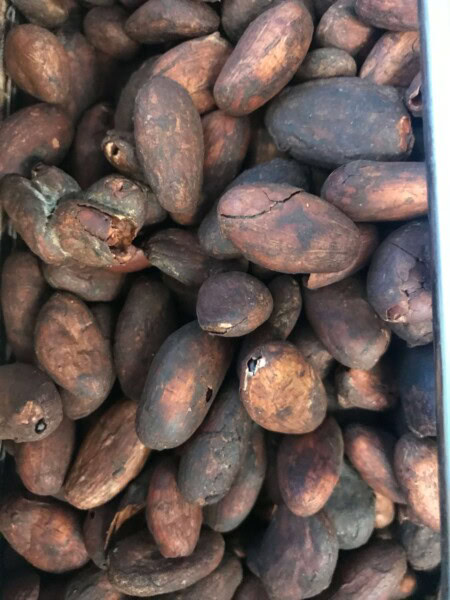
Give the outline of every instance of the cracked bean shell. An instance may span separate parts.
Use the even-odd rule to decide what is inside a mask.
[[[178,484],[182,494],[190,502],[198,505],[213,504],[222,499],[231,488],[245,457],[250,436],[252,423],[241,402],[237,382],[230,382],[222,387],[210,411],[202,424],[185,446],[181,457],[178,474]]]
[[[298,516],[307,517],[317,513],[323,508],[331,495],[339,479],[343,463],[344,444],[340,428],[333,417],[329,416],[315,431],[301,436],[284,436],[278,450],[277,461],[278,482],[283,499],[289,509]]]
[[[70,464],[75,444],[75,423],[65,416],[57,429],[42,440],[18,444],[15,453],[16,470],[26,488],[31,492],[38,495],[53,495],[58,493],[62,488],[66,474]]]
[[[412,221],[397,229],[386,237],[374,254],[367,277],[367,295],[369,301],[380,317],[396,334],[407,342],[409,347],[428,344],[433,338],[432,318],[431,261],[431,251],[429,227],[427,220]]]
[[[183,326],[167,338],[155,356],[149,371],[137,414],[136,427],[139,438],[148,447],[159,450],[177,447],[187,441],[200,425],[208,412],[225,376],[232,358],[233,346],[231,340],[209,335],[200,328],[197,322],[193,321]]]
[[[37,257],[30,252],[22,251],[16,251],[8,256],[3,264],[1,287],[1,301],[3,317],[8,341],[16,360],[32,363],[35,357],[34,348],[34,328],[39,311],[47,296],[48,288],[42,274]]]
[[[253,508],[259,495],[266,473],[267,461],[264,432],[258,425],[253,424],[243,461],[229,491],[219,502],[205,506],[203,510],[204,522],[215,531],[222,532],[228,532],[237,528],[246,518]]]
[[[376,314],[372,307],[366,300],[364,287],[361,281],[353,276],[342,281],[314,290],[303,287],[303,295],[306,315],[316,335],[334,358],[347,367],[368,370],[372,368],[386,351],[390,342],[390,331],[384,323]]]
[[[388,498],[396,503],[405,503],[405,496],[394,473],[394,450],[396,439],[388,432],[368,426],[355,424],[347,427],[344,432],[345,453],[352,464],[362,477],[374,491]]]
[[[137,96],[134,119],[137,154],[147,180],[163,208],[174,213],[189,213],[194,211],[199,204],[203,177],[204,148],[203,133],[200,117],[189,94],[181,85],[165,77],[157,76],[152,78],[140,88]]]
[[[11,173],[29,176],[33,166],[41,161],[48,165],[59,164],[64,158],[71,144],[74,132],[72,120],[62,108],[48,104],[40,103],[21,109],[8,117],[0,124],[0,176]]]
[[[326,396],[324,387],[318,375],[295,346],[288,342],[269,342],[255,347],[242,363],[240,375],[240,388],[241,398],[247,411],[252,419],[261,426],[269,430],[289,434],[298,434],[311,432],[319,426],[325,417],[326,409]]]
[[[352,263],[359,244],[359,233],[355,225],[344,214],[316,196],[290,186],[281,184],[266,184],[262,185],[242,185],[232,188],[222,196],[218,208],[219,221],[222,232],[242,253],[245,257],[259,265],[277,271],[287,273],[333,272],[342,270]]]
[[[216,12],[205,3],[194,0],[148,0],[129,17],[125,29],[129,36],[142,43],[152,44],[187,38],[193,38],[202,36],[212,33],[218,29],[220,23],[220,19]]]
[[[198,545],[195,550],[190,556],[181,558],[167,559],[160,555],[156,546],[148,532],[140,532],[117,542],[109,553],[108,576],[114,587],[126,594],[141,597],[154,596],[158,594],[166,594],[186,588],[196,583],[210,574],[217,568],[223,557],[225,544],[221,534],[205,529],[201,533]]]
[[[395,446],[394,467],[397,478],[405,493],[408,504],[412,511],[419,521],[434,531],[439,532],[441,527],[440,518],[439,491],[438,466],[438,454],[436,441],[432,439],[419,439],[411,433],[407,433],[400,438]]]
[[[252,275],[236,271],[216,274],[207,279],[200,288],[197,301],[197,316],[200,327],[208,333],[225,337],[237,337],[245,335],[256,329],[270,317],[273,307],[273,298],[267,287]]]
[[[122,400],[113,404],[92,426],[83,440],[68,474],[64,487],[65,498],[73,505],[82,510],[94,508],[107,502],[125,488],[129,482],[137,476],[142,469],[150,453],[149,449],[142,445],[136,435],[135,428],[136,403],[131,400]]]
[[[295,0],[283,0],[264,11],[246,29],[224,66],[214,86],[214,97],[219,108],[234,116],[241,116],[251,113],[266,103],[283,89],[296,72],[307,52],[311,42],[313,33],[313,23],[309,12],[304,4]]]
[[[70,506],[47,498],[39,499],[13,495],[3,500],[0,510],[0,531],[14,550],[34,566],[40,570],[52,573],[61,573],[80,568],[89,560],[83,540],[81,528],[81,516]]]
[[[176,329],[177,321],[174,303],[168,289],[158,281],[142,276],[134,282],[128,293],[125,303],[118,318],[114,336],[114,359],[118,377],[123,391],[127,396],[138,402],[140,399],[150,365],[160,347],[167,337]]]
[[[84,396],[90,398],[92,411],[103,402],[111,390],[115,377],[111,350],[109,341],[105,339],[94,316],[85,303],[72,294],[60,292],[56,292],[41,309],[36,326],[35,335],[35,345],[36,355],[41,366],[54,380],[59,385],[76,396]]]
[[[177,483],[177,468],[174,459],[168,456],[161,458],[153,468],[150,478],[146,502],[146,518],[149,529],[161,554],[166,558],[175,558],[189,556],[194,551],[199,539],[202,522],[202,511],[201,507],[192,503],[183,496]]]
[[[337,77],[308,82],[291,88],[279,96],[270,106],[265,117],[267,129],[280,150],[289,152],[296,159],[307,164],[330,168],[358,159],[389,161],[406,159],[412,150],[414,139],[410,118],[399,93],[394,87],[377,85],[355,77]],[[372,118],[367,120],[367,114],[371,114]]]
[[[18,362],[0,366],[0,439],[11,439],[17,442],[30,442],[42,439],[54,432],[61,423],[63,416],[61,400],[56,387],[50,377],[39,369],[35,367]]]
[[[308,598],[318,594],[329,586],[335,569],[338,556],[338,543],[334,526],[324,511],[307,518],[299,517],[290,512],[285,505],[281,505],[277,509],[269,527],[266,531],[257,554],[257,560],[258,570],[267,593],[269,597],[278,600],[296,600],[300,598]]]
[[[14,27],[8,34],[5,41],[4,57],[6,70],[16,85],[29,94],[42,101],[52,104],[63,104],[68,98],[70,91],[70,81],[69,58],[63,46],[56,36],[45,28],[31,24],[24,24]]]

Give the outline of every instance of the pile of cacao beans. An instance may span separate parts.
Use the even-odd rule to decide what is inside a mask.
[[[423,143],[419,24],[415,0],[11,0],[17,18],[4,39],[4,69],[15,91],[12,113],[0,125],[0,201],[3,212],[3,240],[14,231],[14,249],[2,259],[1,304],[9,354],[0,371],[0,439],[6,454],[0,504],[3,600],[124,600],[131,597],[164,600],[389,600],[439,598],[440,522],[433,360],[430,243]]]

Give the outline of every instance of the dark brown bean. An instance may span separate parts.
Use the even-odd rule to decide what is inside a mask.
[[[69,19],[69,17],[77,13],[78,6],[75,0],[50,0],[44,3],[40,0],[13,0],[12,4],[19,9],[29,22],[51,29],[60,26]]]
[[[318,376],[294,345],[283,341],[266,343],[254,348],[243,361],[240,374],[240,391],[242,400],[250,417],[257,423],[268,430],[292,434],[307,433],[317,428],[324,419],[326,410],[326,397],[324,388]]]
[[[143,43],[150,44],[186,38],[194,38],[212,33],[218,29],[220,20],[214,10],[204,3],[193,0],[148,0],[130,16],[126,24],[126,32],[134,39]]]
[[[280,149],[288,152],[296,159],[309,164],[330,168],[358,159],[389,161],[405,159],[410,155],[414,140],[410,118],[397,90],[388,86],[381,86],[353,77],[332,78],[309,82],[292,87],[273,102],[266,115],[266,126]],[[367,120],[367,113],[374,115],[373,119]]]
[[[345,452],[348,458],[364,480],[377,492],[398,503],[405,503],[405,497],[394,472],[394,456],[395,438],[387,432],[363,425],[349,425],[344,432]]]
[[[108,104],[104,102],[92,107],[85,112],[77,127],[71,159],[71,172],[82,189],[87,188],[93,184],[99,179],[107,175],[112,170],[101,149],[101,143],[106,133],[112,127],[113,112],[112,107]]]
[[[224,273],[220,273],[207,279],[200,288],[197,301],[197,317],[201,328],[211,334],[227,337],[237,337],[242,336],[256,329],[269,318],[273,308],[273,299],[267,287],[252,275],[236,271],[231,271]]]
[[[150,595],[165,594],[185,588],[204,578],[217,568],[221,561],[224,553],[224,540],[220,534],[205,529],[201,534],[196,550],[190,556],[176,559],[166,559],[157,552],[157,547],[147,532],[142,532],[126,538],[118,542],[109,553],[108,577],[115,588],[129,595],[146,596]]]
[[[84,20],[83,26],[86,37],[94,47],[118,60],[129,60],[135,56],[139,49],[139,44],[126,33],[125,27],[128,17],[128,13],[121,7],[117,5],[109,7],[96,7],[91,9],[87,14]]]
[[[348,463],[344,460],[339,480],[325,506],[325,511],[335,525],[339,548],[343,550],[349,550],[361,547],[368,541],[373,532],[375,524],[375,498],[371,489]]]
[[[335,360],[314,332],[307,322],[300,322],[289,339],[295,345],[322,380],[326,378],[334,365]]]
[[[135,122],[135,133],[138,158],[143,168],[146,179],[163,207],[174,214],[194,211],[199,204],[203,173],[204,149],[203,134],[200,117],[188,93],[182,86],[168,78],[158,76],[150,79],[139,91],[136,99]]]
[[[17,445],[15,457],[16,470],[26,488],[32,493],[45,496],[57,494],[61,490],[72,456],[75,444],[75,423],[65,416],[63,420],[55,431],[40,441],[26,442]]]
[[[126,395],[136,401],[140,400],[149,368],[157,352],[166,338],[176,329],[177,321],[174,305],[169,291],[159,282],[143,275],[133,283],[121,312],[119,316],[115,332],[114,349],[114,359],[118,376],[122,389]]]
[[[60,424],[63,417],[61,400],[55,385],[49,377],[39,369],[16,361],[16,363],[0,366],[0,439],[11,439],[17,442],[29,442],[41,440],[54,432]]]
[[[52,573],[60,573],[73,570],[81,567],[89,560],[82,538],[79,514],[70,507],[53,500],[45,499],[30,499],[16,495],[12,495],[3,500],[0,510],[0,531],[10,545],[30,563],[38,569]]]
[[[425,571],[434,569],[441,563],[441,539],[440,534],[423,525],[417,525],[408,519],[401,519],[399,525],[399,535],[401,543],[405,550],[409,564],[417,571]]]
[[[113,519],[116,513],[116,503],[114,499],[113,501],[109,502],[87,512],[83,525],[83,538],[86,549],[90,559],[99,568],[105,570],[107,567],[106,552],[109,532],[110,532]]]
[[[230,340],[223,339],[217,336],[211,336],[201,330],[196,320],[182,327],[168,337],[156,355],[150,368],[138,412],[136,424],[138,435],[142,442],[151,448],[160,450],[179,446],[189,439],[202,422],[208,412],[224,378],[231,361],[233,345]],[[178,400],[175,406],[173,402],[174,393]]]
[[[238,558],[229,553],[225,553],[222,561],[215,571],[195,584],[183,590],[165,596],[159,596],[154,600],[200,600],[204,599],[213,600],[231,600],[235,597],[234,593],[242,580],[243,572],[241,564]]]
[[[367,279],[367,293],[369,301],[379,315],[397,335],[406,341],[409,346],[425,345],[433,340],[432,321],[431,262],[430,236],[428,222],[424,220],[409,223],[399,228],[386,237],[373,256]]]
[[[38,260],[31,252],[17,251],[7,257],[3,266],[1,286],[1,303],[4,323],[9,344],[16,360],[31,363],[35,361],[34,346],[34,329],[38,313],[47,296],[48,288],[42,274]]]
[[[228,532],[238,527],[250,513],[256,501],[265,477],[267,461],[263,430],[254,423],[243,462],[230,489],[223,499],[216,503],[206,506],[203,511],[204,520],[213,530],[221,532]]]
[[[255,576],[247,572],[242,583],[237,590],[233,600],[269,600],[269,597],[266,592],[263,585],[259,579]]]
[[[202,522],[202,512],[201,507],[189,502],[182,494],[177,483],[177,469],[173,458],[165,456],[161,458],[153,468],[149,483],[146,504],[146,515],[147,523],[160,552],[166,558],[177,558],[191,555],[194,551],[199,539]]]
[[[323,508],[330,497],[340,477],[343,461],[344,445],[341,431],[334,418],[329,416],[315,431],[301,436],[287,436],[283,438],[278,451],[277,462],[278,479],[282,497],[288,508],[297,516],[308,517],[317,513]]]
[[[139,181],[145,182],[145,177],[137,158],[134,136],[131,132],[127,131],[110,130],[103,139],[101,145],[106,158],[116,170],[126,177]],[[165,211],[160,206],[160,212],[166,217]]]
[[[219,221],[222,231],[241,252],[245,257],[261,266],[277,271],[286,273],[339,271],[349,266],[352,261],[359,242],[359,234],[354,224],[338,210],[331,210],[331,205],[318,198],[301,190],[287,185],[279,184],[248,185],[233,186],[221,199],[218,208]]]
[[[109,581],[106,573],[92,566],[88,566],[72,577],[68,583],[65,591],[64,600],[125,600],[125,596],[120,592],[115,589]]]
[[[292,600],[303,597],[311,597],[318,594],[329,586],[336,565],[338,554],[338,544],[334,526],[324,512],[307,518],[298,517],[289,511],[285,506],[281,505],[277,509],[270,525],[265,533],[257,555],[258,570],[269,597],[279,600]]]
[[[248,270],[244,262],[235,260],[223,261],[208,256],[199,243],[194,233],[186,230],[169,228],[150,235],[144,244],[144,251],[151,264],[159,269],[165,274],[182,284],[191,288],[199,288],[210,276],[226,271]]]
[[[189,502],[200,505],[214,504],[223,499],[230,490],[244,460],[249,442],[252,423],[240,400],[238,382],[230,381],[222,387],[210,411],[204,421],[183,449],[178,474],[178,484],[182,494]]]
[[[347,279],[316,290],[311,290],[304,288],[305,311],[309,321],[316,334],[333,357],[344,365],[353,368],[369,370],[374,366],[387,349],[390,341],[390,332],[366,300],[362,283],[356,277]]]

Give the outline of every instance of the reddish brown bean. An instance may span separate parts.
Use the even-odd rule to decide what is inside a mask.
[[[44,102],[62,104],[67,101],[70,91],[70,82],[69,59],[63,46],[54,34],[42,27],[31,24],[24,24],[14,27],[8,34],[5,41],[4,57],[6,70],[16,85],[31,95]]]
[[[313,23],[310,14],[304,4],[291,0],[284,0],[266,10],[250,24],[225,64],[214,86],[214,97],[219,108],[232,115],[239,116],[251,113],[274,97],[289,81],[297,70],[306,54],[312,39]]]
[[[40,495],[55,495],[61,490],[72,456],[75,444],[75,423],[65,416],[62,422],[55,431],[42,440],[38,441],[21,443],[16,447],[15,458],[16,470],[26,488],[32,493]]]
[[[364,21],[381,28],[395,31],[412,30],[417,30],[419,27],[418,14],[418,4],[417,0],[397,0],[394,4],[389,0],[356,0],[355,7],[356,12]]]
[[[278,479],[282,497],[288,508],[295,514],[302,517],[307,517],[317,513],[322,509],[330,497],[339,479],[343,462],[344,445],[341,431],[335,420],[331,417],[327,417],[323,423],[314,431],[302,436],[287,436],[283,438],[278,451],[277,462]]]
[[[141,471],[151,451],[141,444],[136,435],[135,428],[136,404],[130,400],[122,400],[117,402],[95,422],[86,435],[79,449],[74,462],[68,474],[64,487],[64,491],[67,501],[78,508],[86,510],[97,507],[107,502],[125,488],[130,481]]]
[[[82,537],[79,514],[70,507],[50,499],[30,499],[16,495],[12,495],[3,500],[0,510],[0,531],[12,547],[30,563],[38,569],[54,573],[60,573],[73,570],[81,567],[89,560]]]
[[[438,457],[436,441],[429,439],[420,439],[409,433],[402,436],[396,446],[394,463],[395,473],[405,493],[409,505],[416,516],[422,523],[436,532],[440,531],[439,482],[438,477]]]
[[[139,49],[139,44],[126,33],[125,24],[127,22],[128,14],[122,7],[116,5],[111,7],[96,7],[91,9],[87,14],[84,20],[83,26],[86,37],[93,46],[99,50],[112,57],[119,60],[129,60],[135,56]]]
[[[8,340],[16,360],[31,363],[35,360],[34,347],[34,329],[38,313],[47,296],[48,288],[42,274],[38,260],[31,252],[17,251],[7,257],[2,269],[1,298],[2,310],[4,323]]]
[[[252,419],[261,426],[272,431],[293,434],[307,433],[317,428],[324,419],[326,410],[326,399],[325,390],[318,376],[299,351],[289,342],[267,342],[254,348],[243,361],[240,374],[240,391],[242,400],[247,411]]]
[[[365,481],[378,493],[385,496],[394,502],[405,503],[405,497],[394,474],[394,456],[395,438],[389,433],[368,426],[358,425],[350,425],[345,429],[344,436],[346,455]]]
[[[150,479],[146,503],[146,518],[149,529],[162,555],[167,558],[174,558],[188,556],[194,551],[199,539],[202,522],[202,512],[201,507],[190,502],[183,496],[177,484],[177,470],[174,460],[169,457],[163,457],[154,467]]]
[[[13,364],[0,366],[0,439],[11,439],[17,442],[28,442],[37,441],[46,437],[55,431],[63,419],[61,400],[55,385],[47,375],[35,367],[17,362]]]
[[[340,368],[335,375],[335,382],[339,405],[343,408],[351,408],[358,407],[366,410],[379,411],[384,411],[394,408],[397,398],[393,385],[392,374],[387,363],[382,361],[369,370]]]

